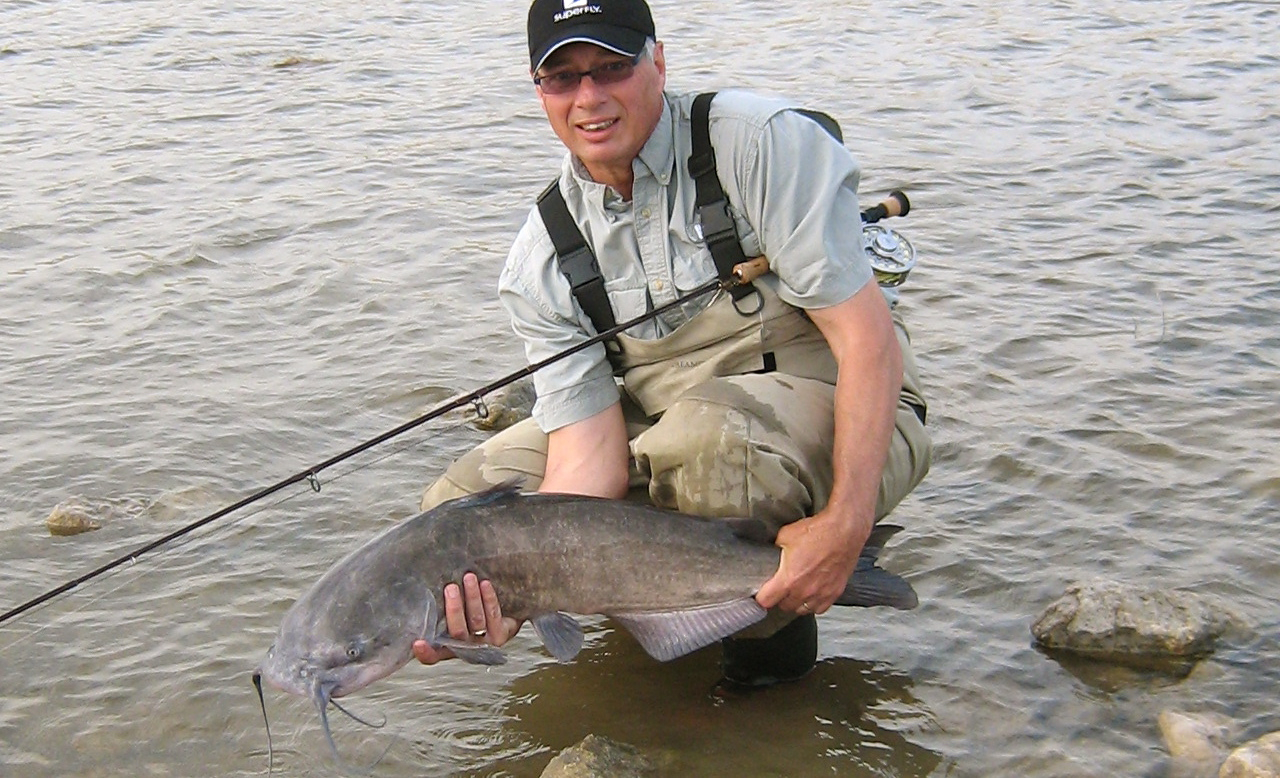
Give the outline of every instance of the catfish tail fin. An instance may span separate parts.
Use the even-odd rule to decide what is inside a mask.
[[[912,587],[905,579],[878,566],[876,561],[886,542],[902,528],[895,525],[877,525],[873,530],[862,551],[854,571],[843,593],[836,601],[836,605],[868,607],[885,605],[904,610],[913,609],[918,605],[918,596]]]

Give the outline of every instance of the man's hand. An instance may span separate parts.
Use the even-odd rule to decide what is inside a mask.
[[[488,644],[499,648],[519,631],[521,623],[509,618],[503,617],[494,587],[489,580],[480,581],[475,573],[464,574],[461,588],[456,584],[448,584],[444,590],[444,603],[447,631],[456,640]],[[414,656],[422,663],[428,665],[456,656],[448,647],[434,648],[425,640],[419,638],[412,646]]]
[[[800,614],[820,614],[826,612],[843,592],[856,564],[862,548],[870,534],[872,523],[852,521],[847,515],[835,515],[828,509],[785,526],[779,531],[775,543],[782,548],[781,561],[777,573],[756,593],[756,599],[763,608],[777,607]]]

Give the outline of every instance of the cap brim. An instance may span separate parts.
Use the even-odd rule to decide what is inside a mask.
[[[566,30],[563,37],[554,38],[531,59],[531,71],[537,71],[553,53],[565,45],[580,42],[590,43],[625,56],[634,56],[640,53],[648,37],[644,32],[614,26],[602,25],[577,25]]]

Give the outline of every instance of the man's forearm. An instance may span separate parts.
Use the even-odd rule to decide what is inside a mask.
[[[629,451],[625,423],[620,404],[616,403],[596,415],[549,433],[546,472],[538,491],[579,494],[621,499],[627,492]]]
[[[828,513],[862,525],[859,534],[864,538],[871,531],[882,474],[894,429],[902,376],[902,357],[888,312],[878,289],[870,284],[847,302],[818,313],[814,318],[831,345],[839,366],[835,400],[833,456],[833,486],[828,501]]]

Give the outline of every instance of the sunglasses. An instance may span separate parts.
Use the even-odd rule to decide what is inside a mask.
[[[589,76],[596,85],[605,86],[620,83],[630,78],[633,74],[644,53],[643,51],[631,58],[612,61],[584,71],[561,71],[534,77],[533,82],[544,94],[561,95],[574,92],[579,88],[582,78]]]

